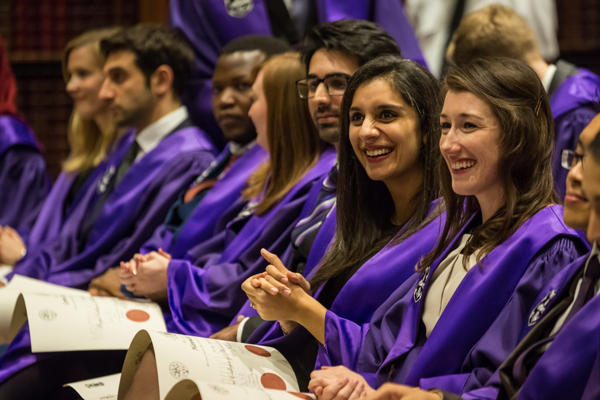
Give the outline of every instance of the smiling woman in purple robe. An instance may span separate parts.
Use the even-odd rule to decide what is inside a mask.
[[[313,372],[309,387],[323,398],[346,398],[367,393],[387,381],[426,388],[435,387],[453,391],[460,383],[443,377],[458,373],[469,350],[484,333],[512,296],[519,296],[526,310],[535,299],[540,288],[564,265],[585,251],[587,246],[562,220],[560,207],[556,205],[551,171],[552,141],[552,117],[543,86],[532,70],[520,62],[499,58],[476,61],[466,66],[452,68],[444,80],[443,93],[445,99],[440,118],[442,134],[439,144],[444,161],[439,167],[447,219],[441,239],[435,249],[421,261],[418,272],[399,287],[375,313],[370,323],[361,325],[342,320],[331,314],[326,315],[325,328],[328,333],[316,361],[322,365],[346,365]],[[398,396],[415,393],[419,389],[396,386]],[[421,398],[439,399],[439,394],[422,391]]]
[[[117,28],[107,28],[87,32],[71,40],[65,48],[63,59],[63,74],[66,85],[66,91],[73,100],[74,104],[69,124],[68,135],[70,154],[63,166],[63,170],[43,204],[40,213],[27,238],[13,238],[11,245],[12,252],[8,259],[1,259],[5,263],[13,265],[27,252],[32,253],[35,247],[58,234],[69,212],[102,168],[97,168],[102,163],[117,137],[116,130],[107,103],[99,99],[98,94],[104,79],[103,67],[104,59],[100,52],[99,41],[117,32]],[[0,241],[5,239],[0,236]]]

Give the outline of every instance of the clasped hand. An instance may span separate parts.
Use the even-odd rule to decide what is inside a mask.
[[[131,292],[138,296],[144,296],[157,301],[163,300],[167,298],[167,269],[171,256],[161,249],[144,255],[136,254],[129,262],[121,262],[119,276],[122,284]]]
[[[277,256],[261,248],[261,254],[269,264],[266,268],[265,272],[251,276],[243,282],[242,288],[248,297],[252,305],[264,320],[292,321],[296,320],[295,315],[301,310],[303,301],[306,297],[310,297],[310,284],[301,274],[295,273],[288,270]]]

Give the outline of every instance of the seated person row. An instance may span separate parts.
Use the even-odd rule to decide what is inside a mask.
[[[430,251],[441,228],[441,221],[436,210],[437,184],[433,169],[426,170],[425,165],[438,157],[435,149],[439,136],[439,126],[435,116],[439,109],[437,81],[423,67],[397,56],[390,56],[377,63],[371,62],[370,74],[384,72],[395,87],[400,87],[414,103],[408,105],[384,79],[377,80],[370,92],[363,93],[368,101],[358,113],[351,144],[347,135],[343,135],[340,143],[338,187],[346,189],[338,192],[337,213],[339,220],[337,238],[320,271],[321,275],[315,278],[329,283],[319,294],[319,300],[332,307],[356,321],[367,322],[375,308],[400,284],[413,273],[414,266],[420,257]],[[298,379],[305,388],[316,357],[317,343],[298,329],[280,341],[265,343],[278,347],[292,364]],[[153,357],[149,352],[138,372],[143,385],[131,387],[131,396],[150,395],[148,381],[143,375],[157,373],[146,369],[155,368]],[[348,307],[348,299],[358,295],[365,280],[379,289],[363,306]],[[269,311],[289,316],[289,308],[277,298],[278,304],[272,305]],[[367,156],[383,146],[390,150],[387,155]],[[376,126],[361,129],[360,125],[367,117]],[[248,339],[269,328],[272,324],[264,324]],[[312,245],[318,247],[322,239],[321,230]],[[264,310],[260,300],[256,299],[252,302],[260,311]],[[349,126],[348,118],[342,118],[342,126]],[[291,331],[293,326],[283,324],[283,329]],[[321,54],[316,53],[311,60],[318,61]],[[267,259],[272,261],[273,255],[264,253]],[[290,347],[285,349],[285,341],[289,341]],[[348,90],[352,91],[357,88],[351,85]],[[325,236],[326,243],[332,236]],[[361,194],[357,200],[355,193]]]
[[[298,264],[303,264],[316,232],[333,204],[330,200],[334,194],[336,169],[332,170],[314,185],[303,208],[298,226],[287,226],[282,214],[271,222],[263,217],[263,223],[273,224],[273,228],[264,231],[259,239],[252,242],[247,239],[248,247],[235,250],[242,255],[235,264],[225,267],[214,261],[209,269],[205,263],[203,268],[191,268],[176,261],[167,262],[163,258],[163,265],[152,271],[151,266],[137,271],[137,275],[124,276],[124,282],[131,286],[135,293],[149,295],[160,292],[168,295],[173,321],[172,331],[207,336],[226,326],[239,309],[245,299],[239,285],[247,277],[263,269],[267,264],[258,251],[263,247],[274,249],[279,253],[285,253],[285,258]],[[320,136],[325,142],[336,143],[339,135],[338,117],[340,100],[347,79],[357,67],[357,63],[362,63],[378,54],[399,54],[399,49],[391,37],[373,24],[363,21],[344,20],[325,24],[315,28],[308,37],[304,52],[304,58],[308,68],[308,80],[299,82],[300,87],[304,87],[302,98],[298,97],[295,81],[305,77],[304,66],[296,78],[284,81],[290,101],[289,105],[280,105],[267,77],[277,78],[274,74],[271,66],[265,69],[263,83],[254,88],[257,95],[264,90],[264,94],[267,98],[267,117],[266,130],[276,135],[279,131],[278,126],[289,123],[286,118],[278,119],[273,116],[289,115],[289,111],[307,106]],[[212,282],[208,290],[197,289],[189,290],[193,279],[185,279],[185,285],[178,285],[174,278],[177,268],[203,278],[195,284]],[[325,86],[318,85],[321,89],[314,93],[312,81],[319,82],[325,78]],[[207,253],[206,246],[213,246],[210,241],[199,246],[203,253]],[[232,268],[242,268],[243,274],[235,273],[231,275]],[[285,237],[272,232],[281,232],[282,228],[286,229]],[[292,245],[303,249],[291,252]],[[192,251],[201,254],[197,248]]]
[[[373,338],[380,330],[369,331],[364,340],[370,352],[351,346],[360,342],[360,337],[352,335],[360,326],[329,311],[305,294],[306,283],[285,288],[276,282],[286,275],[280,261],[265,253],[274,264],[267,270],[273,277],[261,277],[253,284],[246,281],[245,290],[259,289],[249,297],[266,318],[281,318],[281,327],[288,330],[298,322],[324,344],[317,361],[322,364],[342,361],[349,364],[358,357],[348,353],[358,352],[360,366],[373,365],[369,375],[373,383],[386,381],[389,373],[381,374],[377,361],[387,357],[386,346],[394,346],[399,320],[409,337],[400,336],[401,348],[408,348],[412,357],[396,359],[402,377],[392,368],[389,376],[394,379],[437,378],[436,382],[444,382],[439,371],[446,375],[457,372],[468,352],[510,299],[517,298],[527,307],[531,306],[539,289],[564,265],[586,250],[586,245],[575,232],[564,226],[558,214],[560,207],[552,205],[553,193],[549,163],[540,162],[551,157],[552,138],[550,113],[541,84],[530,69],[517,61],[481,61],[466,71],[457,69],[447,77],[447,95],[442,117],[442,136],[440,147],[447,163],[441,171],[446,184],[445,201],[454,217],[446,222],[445,238],[428,257],[436,261],[434,269],[458,242],[467,227],[475,231],[460,240],[463,248],[476,234],[495,233],[488,241],[488,253],[471,256],[471,269],[463,269],[459,250],[440,270],[459,274],[453,283],[457,296],[442,293],[451,276],[435,280],[431,288],[433,295],[426,296],[428,272],[413,274],[376,313],[392,312],[393,316],[384,320],[386,337]],[[357,126],[364,124],[360,110],[369,109],[362,98],[373,99],[391,87],[384,79],[360,79],[363,70],[368,70],[368,63],[354,75],[349,85],[358,87],[354,93],[349,90],[342,114],[346,119],[357,114]],[[336,385],[336,368],[315,376],[311,385],[318,394],[327,396]],[[502,149],[511,155],[503,159],[509,173],[507,181],[498,174]],[[351,386],[343,386],[340,390],[360,393],[368,388],[354,379]],[[444,363],[429,361],[451,347],[457,350],[452,358],[444,357]],[[506,89],[500,83],[509,77],[522,85]],[[516,122],[506,118],[508,109],[520,116]],[[363,130],[378,130],[378,125],[370,120]],[[429,319],[420,324],[423,302]],[[527,140],[529,135],[543,138],[542,144]],[[144,382],[144,390],[149,390],[141,368],[138,382]],[[476,289],[459,284],[464,276]],[[494,301],[480,301],[492,292],[496,294]],[[398,317],[397,312],[411,311],[410,318]],[[506,211],[505,195],[515,208]],[[498,103],[487,104],[493,98],[509,98]],[[468,308],[478,308],[486,317],[482,317]],[[438,318],[445,326],[434,331]],[[356,157],[360,159],[361,148],[355,145]],[[522,101],[517,107],[511,105],[516,98]],[[344,168],[340,156],[340,180]],[[471,328],[467,334],[462,333],[464,325]],[[378,167],[386,165],[385,156]],[[467,311],[479,317],[473,320]],[[268,305],[270,295],[276,300]],[[389,307],[398,301],[402,306]],[[456,341],[459,332],[464,340]],[[452,187],[462,195],[451,193]],[[151,359],[144,364],[152,368]],[[539,100],[542,108],[536,113]],[[296,344],[296,358],[300,347]],[[371,287],[374,293],[380,287]]]
[[[99,99],[107,102],[118,127],[134,127],[122,135],[96,175],[96,180],[89,184],[64,222],[60,231],[16,264],[12,272],[71,287],[87,287],[90,279],[134,254],[162,220],[179,193],[214,160],[214,147],[202,131],[191,124],[179,97],[191,69],[192,54],[189,48],[176,33],[164,27],[141,24],[121,31],[100,41],[100,47],[105,58],[104,70],[105,78],[98,94]],[[28,329],[25,325],[0,359],[0,382],[4,382],[17,372],[46,356],[31,354]]]
[[[89,188],[102,172],[104,167],[102,163],[117,139],[117,131],[107,102],[98,98],[98,94],[104,80],[103,66],[104,58],[100,50],[100,41],[115,34],[119,28],[107,28],[89,31],[71,40],[66,46],[62,60],[62,66],[67,92],[74,101],[73,109],[69,122],[67,134],[70,152],[61,172],[44,202],[35,223],[27,237],[8,233],[0,236],[1,262],[13,267],[27,252],[34,252],[35,247],[58,235],[71,212]]]
[[[310,121],[306,106],[296,95],[295,81],[304,76],[304,69],[297,53],[287,53],[270,58],[266,63],[256,81],[259,87],[263,86],[261,74],[265,74],[264,93],[258,93],[250,111],[257,129],[257,143],[270,153],[271,160],[266,162],[252,175],[248,191],[243,195],[250,199],[241,201],[227,211],[234,217],[227,224],[225,230],[201,245],[206,250],[199,253],[210,259],[201,269],[183,260],[179,262],[198,276],[218,283],[207,288],[215,288],[215,293],[207,293],[201,300],[213,297],[216,307],[222,306],[222,302],[232,302],[235,306],[235,293],[220,295],[218,281],[241,275],[243,280],[244,269],[254,267],[245,261],[255,252],[260,259],[257,251],[251,251],[254,241],[279,241],[286,247],[290,230],[303,207],[311,185],[332,167],[335,155],[318,136]],[[208,329],[222,318],[226,324],[242,304],[238,304],[229,316],[224,318],[217,314],[213,319],[207,312],[207,318],[201,321]],[[146,266],[162,256],[157,252],[151,252],[140,266],[140,276]],[[56,376],[52,391],[73,377],[52,372]],[[52,356],[52,364],[56,365],[60,359],[72,361],[72,354],[57,354]],[[168,323],[169,329],[183,329],[174,324],[188,323],[196,321],[170,319]],[[5,382],[0,390],[19,389],[11,382]],[[183,282],[187,285],[196,283],[183,277]],[[23,380],[17,375],[10,379],[18,382]],[[228,286],[222,286],[224,291],[228,291]],[[246,258],[237,258],[247,253]]]
[[[0,36],[0,265],[13,265],[16,260],[24,255],[25,251],[21,237],[27,237],[35,222],[44,201],[50,189],[50,181],[43,156],[41,152],[34,133],[27,124],[23,116],[18,112],[16,103],[17,93],[17,82],[10,66],[10,61],[3,41]]]
[[[446,163],[439,165],[447,217],[443,233],[434,250],[421,260],[418,272],[406,280],[375,313],[370,324],[357,324],[320,307],[313,307],[301,286],[288,283],[291,305],[287,316],[304,325],[323,345],[319,350],[317,365],[345,365],[361,372],[368,380],[348,379],[349,385],[338,385],[339,369],[328,369],[314,373],[310,388],[327,399],[331,391],[349,394],[370,390],[368,384],[378,386],[387,380],[416,385],[455,384],[450,377],[459,371],[467,354],[509,302],[519,301],[526,310],[532,305],[539,291],[562,267],[587,250],[586,244],[561,221],[561,207],[555,205],[550,166],[552,131],[551,116],[542,86],[532,70],[521,63],[506,59],[488,61],[484,60],[451,71],[445,79],[445,101],[441,116],[442,134],[439,147]],[[286,291],[279,287],[276,301],[281,305]],[[265,290],[255,298],[268,298],[269,284],[265,284]],[[310,315],[320,315],[320,323],[314,325]],[[277,273],[270,282],[275,283],[281,276]],[[349,107],[343,111],[355,115]],[[505,82],[515,83],[506,87]]]

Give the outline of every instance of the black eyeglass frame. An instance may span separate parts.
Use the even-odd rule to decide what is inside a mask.
[[[324,76],[323,78],[313,77],[304,78],[297,81],[296,80],[296,84],[298,95],[301,99],[308,99],[314,97],[316,90],[321,83],[323,83],[329,96],[339,96],[343,95],[347,86],[348,82],[351,77],[350,75],[343,73],[332,73]],[[345,89],[340,93],[331,93],[331,89],[327,81],[332,78],[344,78],[346,85]],[[312,94],[310,94],[308,81],[313,79],[316,83],[315,88],[315,92]]]

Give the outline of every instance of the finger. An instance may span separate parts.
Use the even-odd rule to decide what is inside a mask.
[[[268,276],[259,279],[260,285],[260,290],[261,290],[271,295],[278,295],[280,292],[280,288],[276,285],[280,283],[278,283]]]
[[[291,296],[291,289],[268,274],[264,279],[265,280],[269,282],[273,287],[277,288],[278,292],[283,294],[287,296]],[[272,291],[271,292],[272,294],[276,294]]]
[[[93,296],[98,296],[98,289],[94,287],[90,287],[88,290],[89,294]]]
[[[288,270],[287,276],[288,280],[293,283],[298,285],[304,290],[307,292],[310,291],[310,283],[306,280],[302,274],[290,272]]]
[[[271,276],[277,280],[285,283],[287,283],[287,277],[286,272],[283,272],[277,269],[274,265],[270,264],[266,267],[266,272]],[[285,282],[283,280],[283,278],[285,278]]]
[[[172,257],[169,253],[165,252],[162,248],[159,248],[158,251],[159,254],[166,258],[170,260]]]
[[[357,380],[357,383],[354,388],[352,392],[348,397],[348,400],[355,400],[363,398],[366,393],[365,388],[365,383]]]
[[[339,379],[324,387],[322,395],[319,399],[322,400],[330,400],[337,399],[338,392],[348,384],[348,378]]]
[[[270,264],[271,264],[279,270],[283,272],[287,272],[287,269],[283,264],[277,255],[271,253],[265,249],[261,249],[261,254],[266,261]]]
[[[355,379],[349,379],[347,383],[339,389],[334,398],[337,399],[342,400],[350,399],[351,397],[354,393],[359,382]]]

